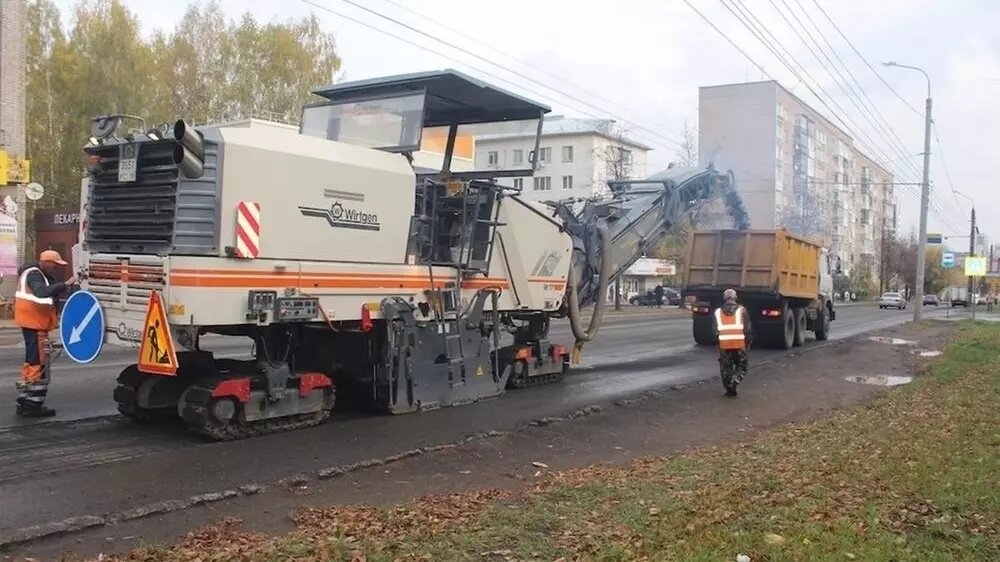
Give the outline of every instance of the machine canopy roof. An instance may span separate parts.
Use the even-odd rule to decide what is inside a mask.
[[[549,107],[493,86],[454,70],[448,70],[424,72],[340,83],[317,89],[314,93],[335,102],[390,97],[425,92],[424,127],[493,123],[507,121],[537,119],[551,111]]]

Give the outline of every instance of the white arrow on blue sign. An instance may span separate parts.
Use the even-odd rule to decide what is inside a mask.
[[[78,363],[88,363],[94,360],[100,352],[104,342],[105,320],[102,308],[96,297],[88,291],[79,291],[72,294],[65,303],[60,320],[59,331],[64,350],[71,359]]]
[[[954,267],[955,263],[955,254],[951,252],[942,253],[941,265],[945,268],[950,268]]]

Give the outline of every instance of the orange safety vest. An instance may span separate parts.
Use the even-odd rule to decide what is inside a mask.
[[[715,310],[715,317],[719,333],[718,338],[718,347],[722,350],[742,350],[746,349],[746,343],[744,329],[744,307],[738,307],[734,314],[730,316],[723,313],[721,308]]]
[[[15,294],[14,318],[17,325],[24,328],[46,331],[56,328],[58,321],[55,303],[53,297],[41,298],[34,295],[27,281],[28,275],[36,271],[42,274],[46,284],[49,285],[49,280],[39,268],[33,267],[25,270],[20,276]]]

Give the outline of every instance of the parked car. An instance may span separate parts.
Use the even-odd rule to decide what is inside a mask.
[[[629,298],[628,301],[631,305],[654,306],[668,304],[666,305],[679,306],[682,301],[681,294],[676,290],[664,287],[661,301],[658,303],[654,291],[648,291],[644,294],[638,294]]]
[[[670,288],[664,288],[664,297],[668,304],[672,306],[681,306],[683,299],[681,294],[678,290]]]
[[[879,301],[879,309],[896,308],[903,311],[906,307],[906,301],[899,292],[886,292],[881,297]]]
[[[939,305],[939,301],[936,295],[932,294],[928,294],[923,296],[922,305],[928,305],[937,306]]]

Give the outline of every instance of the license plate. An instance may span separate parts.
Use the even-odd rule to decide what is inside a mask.
[[[137,144],[130,143],[120,145],[119,154],[118,182],[136,182],[137,158],[139,149]]]

